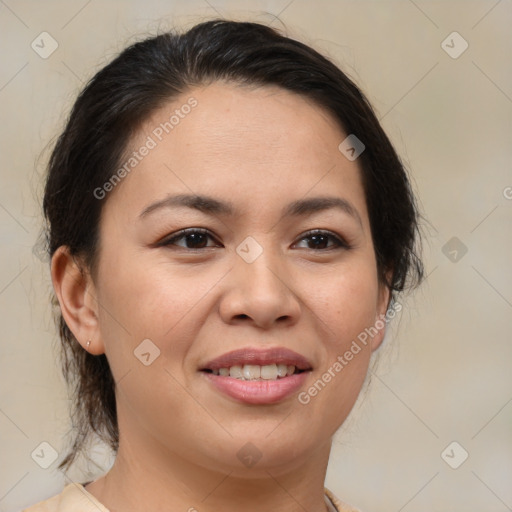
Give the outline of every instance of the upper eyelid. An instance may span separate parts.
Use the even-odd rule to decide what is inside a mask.
[[[213,240],[218,238],[209,230],[205,228],[197,228],[191,227],[193,228],[186,228],[165,236],[157,243],[164,243],[169,242],[174,240],[178,240],[186,236],[191,233],[199,233],[210,236]]]

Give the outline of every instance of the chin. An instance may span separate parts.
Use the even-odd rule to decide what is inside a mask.
[[[270,434],[268,429],[258,434],[246,431],[244,435],[240,435],[230,438],[221,446],[212,451],[211,446],[205,447],[209,453],[209,458],[217,469],[221,464],[226,472],[231,472],[239,478],[268,478],[269,471],[272,475],[283,474],[307,462],[316,452],[323,451],[324,447],[330,448],[330,437],[315,439],[304,429],[299,435],[292,435],[292,433],[278,427],[275,432]]]

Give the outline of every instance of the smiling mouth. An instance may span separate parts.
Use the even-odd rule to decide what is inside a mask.
[[[201,374],[206,378],[206,382],[223,395],[240,403],[251,405],[264,405],[275,404],[289,398],[304,385],[313,369],[312,365],[306,357],[285,347],[262,348],[258,347],[247,347],[226,353],[202,365],[198,368]]]
[[[309,370],[297,368],[295,365],[280,364],[274,363],[275,364],[257,365],[253,364],[235,365],[228,367],[209,369],[202,369],[203,372],[209,373],[217,376],[234,378],[239,380],[252,381],[279,380],[297,374],[302,373]]]

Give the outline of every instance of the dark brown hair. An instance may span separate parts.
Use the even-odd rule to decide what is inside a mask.
[[[77,98],[66,125],[51,154],[43,204],[47,225],[48,254],[51,258],[58,247],[67,246],[71,254],[83,263],[83,269],[94,277],[99,249],[98,231],[100,216],[105,200],[98,200],[93,191],[108,181],[119,167],[132,137],[151,114],[165,103],[193,87],[220,80],[254,86],[274,85],[301,95],[327,110],[338,121],[345,134],[353,134],[364,143],[365,149],[358,159],[361,170],[380,280],[390,288],[392,295],[420,282],[423,276],[423,268],[418,252],[418,213],[407,175],[402,164],[367,100],[357,86],[331,61],[306,45],[283,35],[274,29],[258,23],[213,20],[196,25],[184,33],[169,32],[136,43],[126,49],[92,78]],[[73,447],[60,466],[69,467],[93,432],[117,451],[119,437],[116,412],[115,383],[105,355],[93,356],[81,347],[59,313],[57,319],[62,347],[64,373],[72,390],[74,402],[73,425],[75,429]]]

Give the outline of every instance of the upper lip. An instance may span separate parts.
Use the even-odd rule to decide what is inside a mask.
[[[228,368],[237,365],[242,366],[248,364],[264,366],[264,365],[279,364],[293,365],[300,370],[308,370],[312,369],[311,363],[303,356],[289,349],[281,347],[263,349],[259,348],[247,348],[235,350],[224,354],[208,362],[200,368],[203,370],[216,370],[222,368]]]

